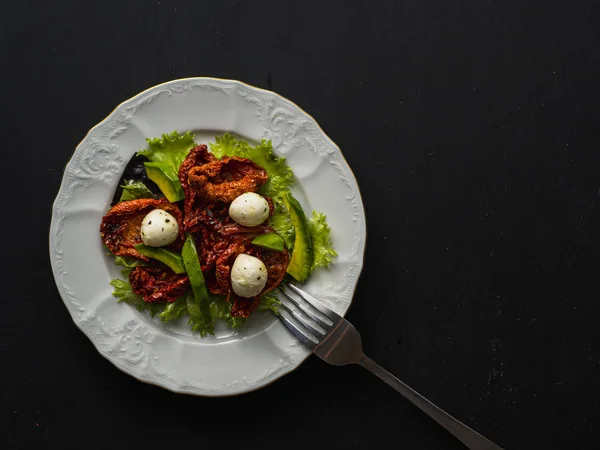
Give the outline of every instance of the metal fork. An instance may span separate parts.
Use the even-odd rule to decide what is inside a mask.
[[[283,307],[279,309],[279,318],[294,335],[315,354],[329,364],[340,366],[351,364],[359,364],[373,373],[405,397],[422,411],[433,419],[471,450],[501,450],[503,449],[453,417],[418,393],[365,355],[363,351],[361,338],[355,327],[342,317],[325,306],[312,296],[292,284],[288,284],[280,289],[284,295],[280,297]]]

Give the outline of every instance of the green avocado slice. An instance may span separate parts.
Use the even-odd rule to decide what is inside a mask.
[[[177,274],[181,274],[186,273],[182,257],[178,254],[163,248],[147,246],[143,244],[137,244],[133,246],[139,253],[147,257],[163,262]]]
[[[251,241],[252,244],[268,249],[280,252],[283,252],[285,245],[284,241],[282,237],[275,233],[267,233],[258,236]]]
[[[289,192],[285,192],[280,196],[290,216],[291,221],[295,231],[294,249],[286,272],[300,282],[305,282],[309,275],[314,258],[314,251],[308,226],[308,222],[300,204]]]
[[[174,169],[168,164],[160,162],[145,162],[144,164],[148,178],[156,183],[169,202],[176,202],[184,199],[185,197],[183,190],[179,181],[178,176]]]

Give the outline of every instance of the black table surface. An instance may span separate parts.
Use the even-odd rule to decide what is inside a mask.
[[[51,207],[66,162],[85,133],[125,99],[162,81],[194,75],[236,79],[280,93],[308,111],[342,150],[361,187],[369,227],[364,269],[348,317],[361,332],[366,353],[434,402],[507,449],[573,449],[597,447],[600,413],[600,262],[600,167],[599,4],[591,1],[560,2],[411,0],[401,1],[111,1],[93,2],[20,0],[3,3],[0,14],[0,120],[4,189],[0,241],[4,253],[0,323],[0,449],[214,448],[353,448],[458,449],[462,446],[390,388],[360,367],[334,368],[314,358],[265,389],[238,397],[213,399],[182,395],[136,381],[107,362],[73,323],[54,285],[47,248]]]

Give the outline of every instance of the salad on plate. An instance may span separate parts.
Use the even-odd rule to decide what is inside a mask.
[[[330,237],[330,229],[323,213],[314,212],[308,217],[290,191],[295,179],[284,158],[274,155],[271,142],[265,140],[255,146],[228,133],[216,137],[215,144],[197,144],[192,133],[175,132],[147,140],[147,147],[134,155],[127,166],[115,194],[112,206],[103,218],[100,227],[101,240],[122,270],[122,277],[111,281],[117,299],[166,322],[187,316],[190,327],[202,337],[213,334],[215,320],[224,320],[228,327],[239,328],[254,311],[276,311],[279,303],[275,290],[287,277],[304,283],[316,269],[329,267],[336,255]]]

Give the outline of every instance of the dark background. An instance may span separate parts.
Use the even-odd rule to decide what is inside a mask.
[[[306,109],[342,149],[361,186],[369,233],[364,270],[349,317],[361,332],[367,353],[437,404],[507,449],[575,449],[597,447],[591,440],[600,432],[599,230],[600,222],[600,112],[598,8],[592,1],[411,1],[149,1],[55,2],[19,0],[2,3],[0,14],[0,119],[3,187],[1,247],[5,258],[0,278],[3,293],[0,323],[0,449],[215,448],[350,448],[457,449],[462,447],[406,401],[360,367],[333,368],[314,358],[266,389],[236,398],[210,399],[179,395],[136,381],[109,364],[74,325],[57,292],[49,266],[47,238],[51,207],[65,163],[85,133],[123,100],[157,83],[180,77],[209,76],[236,79],[278,92]]]

